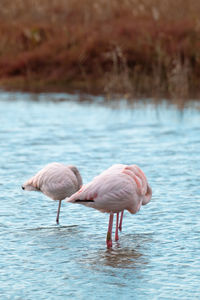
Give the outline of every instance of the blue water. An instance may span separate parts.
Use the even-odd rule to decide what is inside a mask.
[[[96,98],[93,103],[77,101],[76,96],[53,94],[40,95],[0,92],[0,247],[0,299],[124,299],[200,299],[200,110],[198,104],[193,103],[180,112],[175,106],[164,103],[159,105],[139,103],[130,107],[122,103],[116,106],[104,104],[101,98]],[[146,174],[153,189],[153,200],[136,215],[125,213],[123,228],[119,242],[113,242],[113,250],[107,250],[105,242],[108,222],[108,215],[82,206],[62,203],[60,225],[55,225],[57,203],[37,192],[24,192],[21,188],[22,183],[48,163],[53,161],[74,164],[79,168],[85,183],[114,163],[138,164]]]

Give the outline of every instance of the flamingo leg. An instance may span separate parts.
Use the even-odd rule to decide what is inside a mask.
[[[61,205],[61,200],[59,200],[59,203],[57,212],[56,223],[59,224],[59,217]]]
[[[115,241],[118,241],[119,239],[118,233],[119,219],[119,213],[117,213],[116,216],[116,224],[115,237]]]
[[[113,218],[113,213],[110,213],[109,222],[107,235],[106,244],[107,242],[107,247],[108,249],[112,248],[112,234]]]
[[[122,231],[122,223],[124,211],[121,212],[121,213],[119,226],[119,230]]]

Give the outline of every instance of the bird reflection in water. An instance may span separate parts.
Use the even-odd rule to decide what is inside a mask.
[[[152,239],[151,234],[142,234],[132,235],[127,235],[122,238],[121,242],[115,243],[115,247],[111,249],[101,249],[92,253],[91,252],[86,256],[79,261],[83,263],[84,267],[90,268],[94,269],[98,271],[102,271],[102,268],[107,267],[123,269],[140,269],[145,267],[148,263],[146,252],[145,253],[146,249],[150,249],[152,244]]]

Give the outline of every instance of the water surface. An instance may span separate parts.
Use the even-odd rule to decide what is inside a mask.
[[[130,107],[122,104],[116,107],[103,105],[101,98],[96,98],[94,102],[78,102],[75,96],[68,95],[44,94],[38,95],[0,92],[0,116],[1,120],[0,135],[0,199],[1,203],[0,214],[0,299],[150,299],[200,299],[200,191],[199,187],[200,177],[200,110],[194,107],[187,107],[182,111],[163,103],[158,106],[151,104],[140,104]],[[57,204],[40,193],[22,191],[20,187],[22,183],[46,164],[54,161],[77,165],[86,183],[105,169],[115,163],[136,163],[145,171],[153,190],[153,200],[136,215],[125,214],[123,229],[118,243],[114,242],[112,251],[106,249],[105,241],[108,222],[108,215],[82,206],[63,203],[59,227],[55,223]]]

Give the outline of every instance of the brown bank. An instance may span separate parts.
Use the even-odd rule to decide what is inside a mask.
[[[18,0],[14,1],[2,0],[0,4],[0,85],[5,88],[24,89],[34,91],[48,90],[63,91],[73,91],[78,90],[89,93],[102,93],[108,96],[122,94],[129,98],[141,96],[161,96],[185,99],[198,96],[200,91],[200,2],[195,0],[167,0],[163,1],[149,0],[81,0],[43,0]]]

